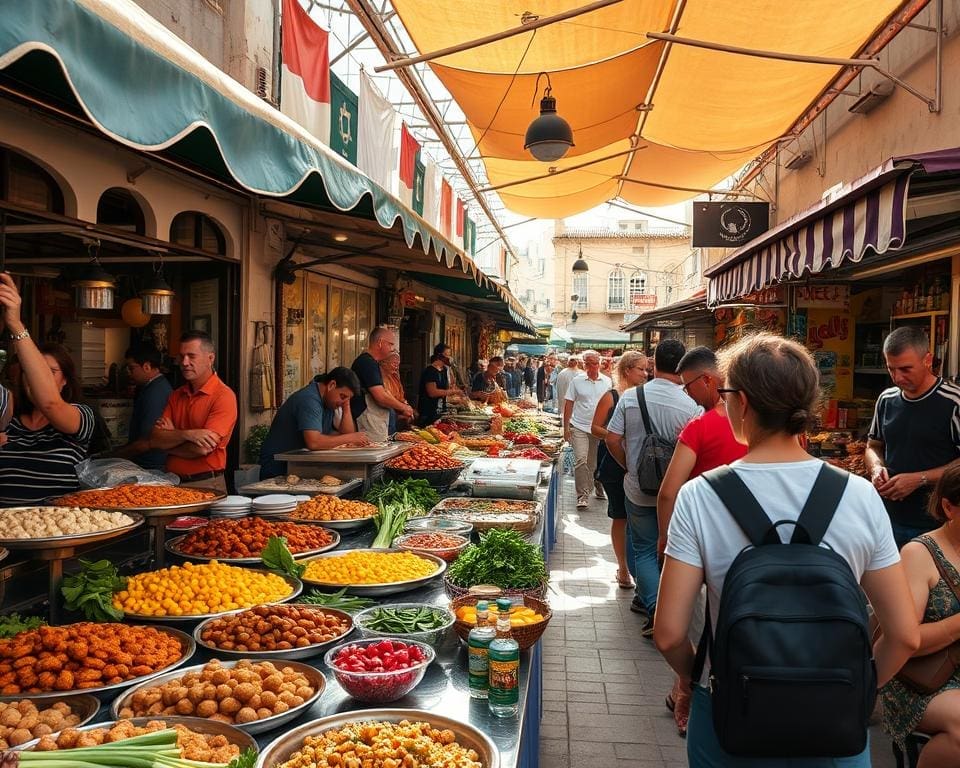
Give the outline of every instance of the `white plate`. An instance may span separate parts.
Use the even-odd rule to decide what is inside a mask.
[[[294,502],[294,496],[290,494],[270,494],[253,499],[253,506],[266,506],[285,505]]]

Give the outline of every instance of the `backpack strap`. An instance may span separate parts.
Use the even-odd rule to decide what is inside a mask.
[[[819,545],[838,507],[846,488],[849,477],[848,473],[824,461],[808,498],[797,520],[791,542]]]
[[[647,435],[653,435],[654,433],[652,428],[649,414],[642,385],[638,385],[636,388],[638,402],[645,430]]]
[[[722,466],[707,472],[702,475],[719,497],[739,526],[747,536],[753,546],[757,547],[767,544],[777,544],[781,543],[775,527],[747,486],[730,466]]]

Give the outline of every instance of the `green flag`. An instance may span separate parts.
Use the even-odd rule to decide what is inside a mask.
[[[463,233],[463,248],[465,253],[470,254],[470,234],[472,226],[472,220],[466,215],[464,216]]]
[[[332,71],[330,75],[331,85],[331,116],[330,147],[334,151],[356,166],[357,161],[358,109],[358,98]]]
[[[416,156],[414,170],[414,180],[412,196],[412,206],[415,212],[422,216],[424,209],[425,164],[421,161],[421,153],[419,150]]]

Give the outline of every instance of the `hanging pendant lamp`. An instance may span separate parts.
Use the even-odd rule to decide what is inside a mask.
[[[572,272],[577,273],[584,273],[589,271],[589,265],[583,257],[582,250],[582,243],[578,250],[578,257],[572,266]]]
[[[140,292],[142,310],[145,314],[167,316],[172,313],[172,300],[175,293],[164,277],[162,256],[159,263],[154,269],[154,276],[147,280],[145,286]]]
[[[552,162],[560,159],[574,146],[572,129],[567,121],[557,114],[557,100],[552,95],[552,89],[548,72],[538,74],[536,88],[539,89],[540,76],[546,76],[548,83],[540,103],[540,115],[528,126],[525,136],[524,149],[529,151],[535,159],[546,162]]]
[[[98,254],[94,249],[99,249],[99,241],[87,245],[91,260],[84,268],[77,280],[73,281],[72,285],[76,291],[76,304],[79,309],[102,310],[108,310],[113,309],[116,284],[114,277],[102,267],[99,261]]]

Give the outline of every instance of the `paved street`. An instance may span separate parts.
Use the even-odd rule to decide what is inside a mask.
[[[589,509],[577,511],[573,506],[575,495],[570,478],[564,478],[563,508],[557,544],[551,556],[551,591],[549,599],[555,614],[544,636],[544,714],[541,729],[540,768],[570,768],[585,764],[627,768],[675,768],[687,765],[684,740],[677,735],[673,720],[663,701],[672,684],[672,674],[651,641],[639,637],[643,619],[629,610],[633,591],[619,589],[614,580],[616,567],[609,536],[606,502],[591,498]],[[874,768],[894,768],[889,739],[875,726],[872,730]]]

